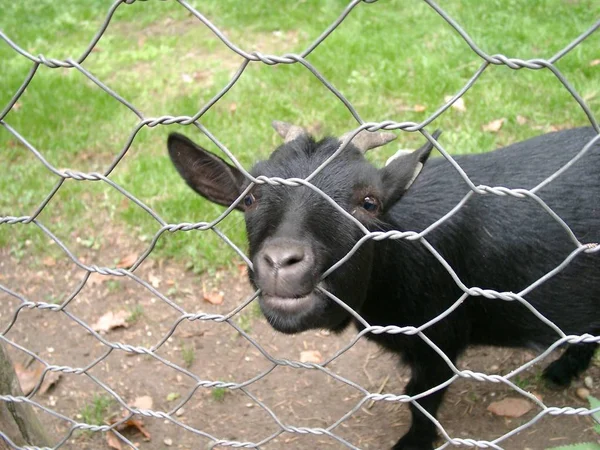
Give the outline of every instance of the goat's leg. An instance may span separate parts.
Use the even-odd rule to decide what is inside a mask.
[[[453,371],[430,347],[420,352],[419,359],[411,361],[412,365],[412,377],[406,388],[406,393],[411,396],[417,395],[443,383],[453,376]],[[412,423],[408,432],[394,445],[393,450],[432,450],[437,436],[436,425],[411,402]],[[446,389],[445,387],[415,401],[435,418]],[[446,351],[447,356],[454,362],[457,356]]]

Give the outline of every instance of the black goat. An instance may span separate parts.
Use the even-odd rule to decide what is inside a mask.
[[[263,312],[272,327],[286,334],[318,327],[341,332],[353,320],[360,330],[363,326],[320,289],[326,289],[359,313],[371,325],[421,326],[447,310],[463,293],[448,271],[421,242],[402,239],[368,240],[346,261],[322,280],[323,273],[349,253],[365,232],[312,188],[258,184],[236,206],[245,213],[250,255],[254,267],[249,280],[262,291],[259,301]],[[577,247],[564,228],[530,197],[473,195],[453,217],[425,235],[428,242],[443,256],[466,286],[505,292],[519,292],[559,265]],[[415,152],[400,155],[380,170],[364,159],[363,152],[392,140],[393,134],[362,132],[310,181],[370,231],[422,231],[452,209],[470,190],[456,170],[443,158],[427,159],[433,146],[429,143]],[[560,337],[520,302],[473,295],[442,320],[423,331],[453,362],[468,345],[522,346],[537,349],[547,348]],[[548,134],[488,153],[454,158],[476,184],[531,189],[572,159],[597,133],[589,127]],[[578,254],[565,268],[525,295],[526,300],[567,334],[600,334],[600,254],[594,247]],[[600,138],[584,156],[553,181],[536,193],[564,220],[583,243],[600,243]],[[250,184],[239,170],[179,134],[171,134],[168,141],[170,156],[180,174],[195,191],[212,201],[229,207]],[[251,173],[255,176],[306,178],[338,149],[341,140],[329,137],[317,142],[299,127],[277,122],[273,124],[286,141],[265,161],[257,162]],[[440,356],[418,336],[385,333],[367,337],[402,356],[413,372],[405,392],[414,396],[448,380],[454,374]],[[545,369],[546,378],[563,386],[588,367],[597,343],[571,344],[559,359]],[[412,404],[412,426],[393,449],[431,450],[437,434],[434,424]],[[418,403],[434,417],[443,397],[443,389],[420,399]]]

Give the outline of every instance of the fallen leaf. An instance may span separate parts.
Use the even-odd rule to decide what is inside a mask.
[[[43,371],[43,367],[38,365],[35,369],[26,369],[23,365],[19,363],[15,363],[14,367],[21,389],[25,395],[29,395],[35,387]]]
[[[152,286],[157,289],[160,287],[160,283],[162,282],[161,278],[160,278],[156,276],[151,273],[150,275],[149,273],[149,280]]]
[[[487,410],[498,416],[510,417],[517,418],[522,416],[531,410],[533,406],[530,402],[521,398],[508,397],[504,399],[496,402],[492,402],[488,407]]]
[[[593,67],[593,66],[600,65],[600,59],[595,59],[591,61],[589,65]]]
[[[86,284],[92,287],[98,286],[99,285],[110,280],[118,280],[122,278],[122,277],[115,276],[111,275],[104,275],[97,272],[93,272],[89,277],[87,282]]]
[[[524,116],[518,115],[516,116],[516,120],[519,125],[523,125],[527,123],[527,120]]]
[[[137,397],[131,405],[132,406],[138,409],[148,410],[152,409],[153,404],[153,400],[152,397],[148,396],[140,396],[142,397]]]
[[[235,112],[237,109],[237,104],[235,102],[230,104],[229,109],[230,113],[235,113]]]
[[[121,432],[125,431],[129,428],[133,428],[143,435],[145,440],[148,441],[151,439],[151,435],[145,428],[141,419],[130,418],[117,426],[116,429]],[[120,420],[118,417],[113,417],[108,421],[111,426]],[[129,411],[125,410],[123,413],[123,417],[129,416]]]
[[[49,371],[51,372],[47,372],[41,385],[39,390],[40,394],[44,394],[55,385],[59,381],[63,374],[59,372]]]
[[[466,112],[466,107],[464,101],[462,97],[459,97],[451,106],[451,108],[455,109],[458,111],[462,112]],[[454,96],[445,96],[444,100],[445,102],[449,102],[453,97]]]
[[[44,366],[37,364],[34,369],[27,369],[21,363],[16,363],[14,367],[19,383],[24,394],[28,395],[33,391],[44,371]],[[44,394],[59,381],[62,375],[60,372],[53,372],[51,371],[46,374],[38,392]]]
[[[220,291],[212,290],[211,292],[207,293],[204,284],[203,286],[203,299],[208,302],[215,305],[219,305],[219,304],[223,303],[224,297],[224,293]]]
[[[502,119],[497,119],[490,122],[489,123],[482,126],[482,130],[484,131],[493,132],[497,132],[500,130],[504,123],[506,119],[504,118],[500,118]]]
[[[123,327],[126,328],[128,327],[127,318],[129,317],[129,313],[123,310],[116,313],[110,311],[100,317],[96,323],[92,327],[93,330],[99,332],[107,332],[115,328]]]
[[[127,428],[133,428],[135,429],[143,435],[145,440],[149,440],[151,439],[151,435],[150,434],[145,428],[141,420],[139,419],[129,419],[120,426],[119,425],[119,430],[123,430]]]
[[[224,299],[224,294],[223,292],[211,291],[210,293],[204,294],[204,300],[207,301],[212,304],[218,305],[222,303]]]
[[[106,435],[106,441],[109,448],[116,450],[122,450],[121,442],[120,441],[112,431],[109,431]]]
[[[48,267],[52,267],[56,265],[56,260],[52,257],[47,257],[42,260],[42,262],[43,264]]]
[[[22,103],[16,102],[15,102],[12,107],[11,109],[15,111],[16,111],[20,110],[22,105],[20,104]]]
[[[322,361],[322,357],[321,353],[317,350],[308,350],[306,351],[302,351],[300,355],[300,361],[304,363],[314,363],[318,364]]]
[[[96,45],[92,48],[92,52],[102,52],[103,50],[104,49]]]
[[[239,263],[237,267],[238,269],[238,273],[239,277],[245,280],[247,278],[248,274],[248,266],[244,263],[240,264]]]
[[[418,104],[417,104],[413,106],[413,110],[416,112],[424,112],[426,110],[426,106]]]
[[[138,257],[138,255],[134,253],[132,253],[121,259],[119,261],[116,265],[117,268],[129,268],[137,261]]]

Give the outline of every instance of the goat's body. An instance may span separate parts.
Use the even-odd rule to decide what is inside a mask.
[[[342,329],[353,320],[346,310],[320,292],[323,287],[359,313],[370,325],[422,326],[450,310],[464,293],[445,267],[421,242],[402,239],[364,242],[352,257],[322,280],[322,274],[348,254],[363,235],[360,229],[309,187],[256,186],[237,208],[245,211],[253,270],[249,273],[252,284],[261,289],[260,308],[274,328],[289,334],[312,328]],[[578,248],[568,232],[532,198],[473,194],[458,212],[424,236],[428,243],[447,261],[465,287],[523,294],[524,299],[567,334],[600,334],[600,252],[579,253],[564,269],[533,289],[527,288],[556,268]],[[359,147],[351,145],[310,181],[370,230],[423,231],[455,207],[469,192],[469,187],[456,170],[443,158],[427,160],[431,147],[425,146],[409,155],[398,157],[383,169],[374,168],[362,155]],[[424,330],[424,334],[453,362],[468,345],[519,346],[545,350],[561,336],[519,301],[473,295]],[[591,129],[575,129],[545,135],[489,153],[454,158],[476,185],[532,189],[566,164],[597,134]],[[570,227],[582,244],[600,242],[600,139],[584,156],[536,194]],[[170,136],[169,151],[177,168],[191,187],[216,203],[229,206],[248,185],[241,172],[182,137]],[[289,178],[308,176],[339,148],[339,141],[330,137],[318,142],[295,127],[279,123],[283,131],[289,130],[294,137],[253,168],[253,175]],[[426,392],[450,379],[454,374],[444,359],[421,336],[385,333],[366,336],[402,356],[413,372],[406,391],[411,396]],[[587,367],[598,344],[572,344],[560,358],[545,369],[546,378],[564,385]],[[436,437],[435,424],[411,403],[413,421],[410,430],[393,448],[400,450],[431,450]],[[417,400],[434,418],[442,399],[444,387]]]
[[[577,247],[561,225],[533,199],[489,194],[475,195],[453,217],[425,237],[450,264],[466,286],[501,291],[519,292],[556,267]],[[591,128],[587,134],[577,130],[564,131],[558,144],[554,136],[552,147],[544,145],[547,135],[487,154],[462,156],[454,158],[475,184],[531,189],[558,170],[579,152],[595,133]],[[600,311],[600,261],[596,255],[580,254],[563,270],[524,297],[568,334],[600,331],[600,317],[591,317],[587,314],[564,315],[565,304],[573,311]],[[596,143],[584,156],[555,180],[538,191],[537,195],[565,221],[582,243],[600,243],[600,198],[588,194],[600,190],[600,143]],[[443,311],[463,293],[445,270],[420,243],[386,241],[388,258],[402,260],[393,262],[378,260],[381,265],[396,272],[400,266],[405,269],[378,285],[388,287],[396,281],[395,296],[406,307],[407,298],[415,297],[416,309],[430,316],[439,312],[420,307],[424,296],[433,295]],[[421,231],[452,209],[469,191],[469,187],[450,164],[441,157],[429,161],[413,187],[389,213],[388,223],[397,224],[397,229]],[[473,323],[468,342],[479,344],[547,346],[558,338],[556,332],[544,325],[519,303],[471,296],[464,304],[465,312],[475,317],[488,319],[488,323]],[[501,331],[510,327],[518,328],[520,337],[515,342],[508,332]],[[498,336],[505,335],[505,342],[498,342]],[[411,292],[402,292],[409,286]],[[412,258],[418,261],[411,265]]]
[[[576,249],[576,245],[561,225],[533,199],[474,194],[456,214],[425,237],[450,265],[466,286],[505,292],[519,292],[558,266]],[[419,242],[385,240],[379,243],[370,281],[368,297],[360,313],[372,325],[420,326],[447,310],[463,293],[440,262]],[[453,362],[468,345],[488,345],[545,349],[561,337],[551,327],[545,324],[520,302],[471,296],[446,318],[428,328],[425,333]],[[475,184],[531,189],[558,170],[579,152],[594,137],[594,130],[570,130],[552,137],[552,145],[546,146],[547,135],[483,155],[457,156],[456,160]],[[551,278],[523,296],[530,304],[567,334],[600,334],[600,260],[597,254],[582,253]],[[596,143],[578,162],[536,194],[570,226],[581,243],[600,243],[600,197],[588,193],[600,193],[600,143]],[[453,208],[469,191],[469,187],[450,164],[441,157],[429,161],[412,188],[389,212],[384,221],[400,231],[422,231]],[[452,374],[446,363],[418,336],[381,334],[369,336],[387,348],[402,355],[414,372],[407,391],[410,395],[422,392],[447,380]],[[564,384],[587,366],[596,344],[572,347],[548,374],[553,381]],[[434,394],[420,401],[432,413],[437,408],[442,394]],[[422,428],[430,425],[429,419],[422,417]]]

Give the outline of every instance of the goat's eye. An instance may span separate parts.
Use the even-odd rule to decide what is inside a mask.
[[[256,200],[253,194],[249,193],[251,194],[246,195],[243,200],[245,206],[248,207],[252,206]]]
[[[366,211],[370,213],[376,213],[379,211],[380,205],[379,201],[375,198],[371,196],[368,196],[363,199],[362,208]]]

